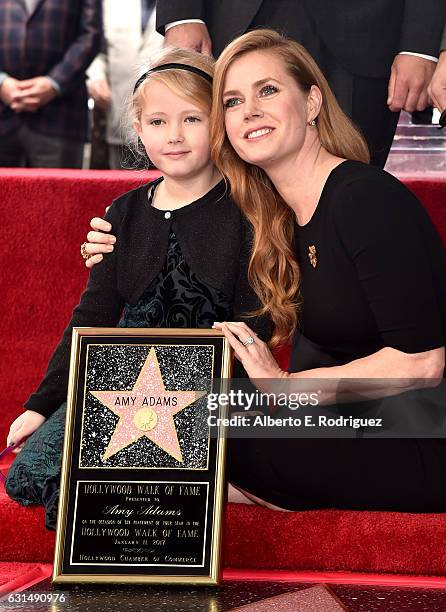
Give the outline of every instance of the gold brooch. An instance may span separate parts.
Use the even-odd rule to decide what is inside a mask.
[[[314,245],[310,245],[312,246],[309,246],[308,256],[311,264],[313,267],[314,268],[316,268],[317,264],[316,246]]]

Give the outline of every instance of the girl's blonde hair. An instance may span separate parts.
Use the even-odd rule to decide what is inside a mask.
[[[128,114],[131,125],[140,119],[146,98],[148,84],[153,83],[162,83],[177,95],[196,104],[204,112],[210,115],[212,103],[212,84],[206,78],[190,71],[174,68],[171,68],[149,74],[130,96],[128,107]],[[175,48],[167,48],[154,55],[150,63],[149,69],[165,64],[172,63],[184,64],[201,70],[213,78],[215,59],[191,50]],[[135,158],[143,158],[147,160],[146,152],[133,128],[130,133],[129,144]]]
[[[272,347],[282,344],[290,339],[298,323],[300,273],[293,244],[295,215],[278,193],[271,181],[263,170],[242,160],[233,149],[226,134],[223,101],[224,84],[229,67],[239,58],[251,52],[258,51],[273,54],[282,60],[286,69],[303,92],[308,93],[314,84],[322,92],[322,105],[316,121],[320,143],[329,153],[344,158],[369,163],[369,153],[365,140],[341,109],[324,76],[316,63],[304,47],[272,30],[260,29],[242,35],[227,46],[216,63],[214,77],[214,93],[211,117],[211,144],[213,161],[231,184],[231,195],[253,227],[254,238],[249,267],[249,280],[261,303],[261,308],[255,314],[269,313],[276,328],[270,343]]]

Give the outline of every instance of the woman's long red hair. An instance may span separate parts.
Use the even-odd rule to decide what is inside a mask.
[[[211,143],[213,160],[230,183],[232,196],[253,227],[254,237],[249,267],[249,280],[261,303],[261,309],[256,314],[269,313],[275,326],[275,331],[270,343],[272,347],[282,344],[290,339],[298,323],[300,271],[295,255],[293,242],[294,232],[294,214],[281,197],[264,171],[242,160],[231,146],[225,131],[225,117],[222,99],[227,71],[235,60],[248,53],[255,51],[272,53],[282,59],[287,70],[296,81],[302,91],[309,92],[313,84],[321,90],[323,102],[317,120],[317,128],[321,145],[329,152],[342,158],[369,162],[369,154],[367,146],[362,136],[339,106],[323,74],[309,53],[298,43],[285,38],[273,30],[262,29],[252,31],[236,39],[226,47],[215,64],[213,103],[211,117]]]

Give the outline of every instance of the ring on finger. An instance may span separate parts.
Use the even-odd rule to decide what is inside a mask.
[[[242,345],[245,346],[245,347],[254,343],[254,338],[252,336],[248,336],[243,342],[242,340]]]
[[[85,261],[92,257],[92,254],[90,254],[86,251],[86,247],[87,243],[85,242],[81,244],[80,248],[80,252],[82,257]]]

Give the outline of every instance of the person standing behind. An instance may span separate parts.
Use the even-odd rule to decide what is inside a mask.
[[[0,166],[55,167],[82,167],[83,146],[88,137],[88,113],[85,71],[100,49],[102,30],[102,9],[100,0],[3,0],[0,4]]]
[[[136,79],[137,75],[132,73],[132,66],[135,70],[146,65],[151,55],[162,47],[163,37],[155,31],[155,0],[128,0],[122,3],[115,0],[103,0],[105,48],[94,60],[87,72],[89,78],[87,82],[89,92],[97,107],[106,114],[106,128],[105,139],[108,146],[108,163],[110,168],[117,169],[122,167],[122,158],[123,146],[127,139],[122,121],[122,111],[129,97],[131,85]]]
[[[343,110],[361,130],[369,147],[373,164],[384,168],[402,108],[408,111],[423,110],[428,104],[427,88],[435,69],[442,27],[446,13],[446,3],[442,0],[341,0],[334,2],[322,0],[178,0],[157,0],[157,27],[169,45],[182,46],[218,56],[226,45],[237,36],[253,28],[266,27],[275,29],[303,45],[317,61]]]

